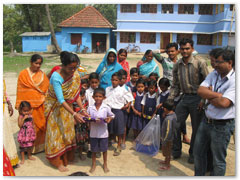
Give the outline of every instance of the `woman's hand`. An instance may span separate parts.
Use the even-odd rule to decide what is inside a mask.
[[[12,105],[9,101],[8,106],[8,110],[10,117],[13,115],[13,110]]]
[[[75,120],[80,123],[85,123],[84,119],[83,121],[83,116],[78,113],[76,113],[73,115]]]

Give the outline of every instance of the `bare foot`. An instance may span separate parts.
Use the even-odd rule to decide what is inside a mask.
[[[188,144],[190,144],[190,140],[186,134],[184,135],[183,136],[183,143]]]
[[[78,156],[81,158],[79,159],[83,161],[86,160],[86,156],[82,155]]]
[[[70,170],[66,167],[62,165],[61,164],[58,168],[58,170],[61,172],[65,172]]]
[[[37,159],[31,156],[29,156],[28,159],[31,160],[35,160]]]
[[[104,165],[103,167],[104,173],[108,173],[110,171],[107,166]]]
[[[158,170],[169,170],[170,168],[170,166],[161,166],[161,168],[160,166]]]
[[[21,164],[24,164],[25,160],[23,160],[19,163]]]
[[[89,172],[92,173],[95,171],[96,167],[97,166],[92,166]]]
[[[161,161],[160,159],[159,164],[166,164],[166,162],[165,161]]]

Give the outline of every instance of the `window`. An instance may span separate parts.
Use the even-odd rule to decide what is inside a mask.
[[[216,46],[217,44],[217,34],[213,34],[213,44],[212,45]]]
[[[215,10],[215,14],[218,14],[218,5],[216,4]]]
[[[121,4],[121,13],[135,13],[136,11],[136,4]]]
[[[234,11],[232,10],[236,7],[235,6],[234,4],[230,4],[230,11]]]
[[[157,13],[157,4],[142,4],[141,7],[141,13]]]
[[[212,15],[213,13],[213,5],[211,4],[200,4],[199,7],[199,14],[202,15]]]
[[[35,36],[34,35],[33,40],[36,40],[38,38]]]
[[[162,12],[161,10],[162,14],[174,13],[173,12],[173,4],[162,4]]]
[[[40,36],[40,39],[42,40],[46,39],[42,36]]]
[[[221,4],[220,7],[220,13],[223,12],[224,12],[224,4]]]
[[[178,43],[184,38],[192,39],[192,34],[177,34],[177,43]]]
[[[222,46],[222,33],[219,33],[218,36],[218,46]]]
[[[140,43],[156,43],[156,33],[140,33]]]
[[[135,32],[120,32],[120,42],[123,43],[135,43],[135,41],[136,37]]]
[[[181,14],[194,14],[194,4],[179,4],[178,7],[178,13]]]
[[[78,44],[78,43],[82,44],[82,34],[71,34],[71,44]]]
[[[213,35],[205,34],[198,34],[197,37],[197,44],[200,45],[212,45],[213,43]]]

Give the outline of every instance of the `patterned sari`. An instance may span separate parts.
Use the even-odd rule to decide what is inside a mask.
[[[33,113],[32,114],[35,127],[36,135],[36,139],[34,143],[33,152],[34,153],[42,152],[44,149],[45,134],[46,128],[46,121],[44,115],[44,107],[45,95],[48,89],[49,85],[49,80],[46,75],[45,73],[40,70],[39,71],[35,73],[31,73],[30,69],[28,68],[20,72],[18,79],[17,90],[17,95],[15,108],[18,109],[19,105],[20,105],[21,101],[28,101],[31,105],[33,109]]]
[[[45,115],[47,123],[47,127],[45,143],[45,154],[48,159],[53,159],[62,155],[76,146],[75,138],[74,123],[74,118],[58,101],[52,84],[50,84],[48,93],[46,98],[45,105]],[[81,82],[80,77],[77,71],[75,71],[74,75],[69,79],[62,83],[62,90],[65,101],[72,107],[72,103],[79,97],[80,89]]]

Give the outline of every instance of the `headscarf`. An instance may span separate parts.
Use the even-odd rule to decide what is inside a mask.
[[[123,69],[121,65],[117,62],[117,51],[115,49],[111,48],[106,52],[106,53],[102,61],[98,67],[96,71],[97,74],[99,74],[100,82],[100,87],[107,89],[105,88],[112,85],[111,81],[111,77],[113,73],[120,71],[118,70]],[[110,52],[113,52],[115,55],[116,56],[114,61],[113,63],[109,65],[107,59]]]

